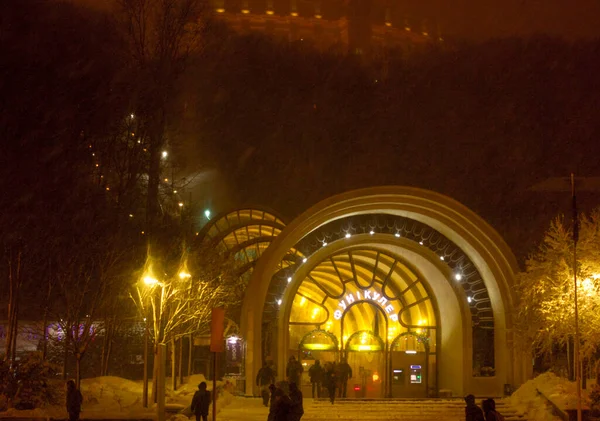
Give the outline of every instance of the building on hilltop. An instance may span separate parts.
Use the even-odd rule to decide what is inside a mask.
[[[394,48],[408,49],[413,46],[439,42],[442,38],[437,21],[431,14],[431,1],[351,0],[212,0],[212,6],[215,16],[236,31],[242,33],[258,32],[294,42],[304,42],[311,43],[320,50],[336,49],[357,54],[371,54],[381,49]]]

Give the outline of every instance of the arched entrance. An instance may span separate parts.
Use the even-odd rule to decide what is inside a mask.
[[[409,396],[419,397],[436,396],[437,374],[435,369],[430,372],[425,364],[422,374],[426,377],[421,387],[392,388],[390,369],[392,361],[397,370],[404,361],[414,361],[422,355],[407,355],[390,359],[393,354],[391,346],[395,338],[411,332],[420,335],[435,345],[437,341],[437,305],[425,277],[402,258],[385,248],[385,239],[373,235],[363,236],[357,235],[353,241],[346,238],[337,244],[332,244],[327,253],[316,253],[303,266],[303,271],[296,272],[296,282],[289,286],[289,296],[293,298],[291,306],[287,306],[288,311],[282,310],[280,319],[282,340],[288,342],[290,353],[297,348],[303,349],[308,334],[312,339],[317,331],[324,332],[335,339],[339,353],[300,353],[299,358],[309,368],[317,358],[323,362],[339,362],[345,358],[352,369],[354,375],[351,383],[363,397],[375,398]],[[312,349],[330,347],[322,338],[318,345],[311,342]],[[428,389],[427,384],[431,384],[432,390]]]
[[[317,204],[288,225],[259,259],[249,284],[242,311],[242,332],[248,341],[246,365],[247,373],[255,373],[264,356],[260,346],[268,308],[274,315],[270,322],[275,332],[271,352],[277,355],[278,372],[283,373],[288,355],[298,352],[298,344],[307,333],[315,329],[335,330],[341,352],[359,352],[360,344],[348,344],[349,336],[340,330],[345,309],[339,306],[352,294],[354,302],[365,301],[365,292],[377,286],[385,289],[368,307],[378,306],[370,313],[381,314],[391,328],[390,320],[396,324],[398,331],[381,333],[381,327],[370,326],[368,310],[363,309],[354,317],[357,331],[367,331],[384,342],[383,375],[376,373],[382,382],[381,395],[392,396],[399,391],[399,384],[394,388],[394,365],[405,363],[393,356],[399,353],[426,359],[422,364],[412,364],[396,370],[421,370],[419,375],[411,371],[408,378],[415,374],[425,397],[441,391],[458,395],[471,391],[488,394],[501,394],[505,383],[520,384],[528,368],[517,360],[513,351],[510,312],[513,299],[510,288],[517,267],[513,255],[499,235],[478,216],[450,198],[425,190],[401,187],[383,187],[355,191],[336,196]],[[401,334],[422,335],[417,329],[429,336],[429,349],[413,354],[395,341]],[[485,378],[479,375],[482,365],[493,365],[495,375]],[[419,282],[410,287],[410,272]],[[284,268],[281,263],[285,258],[290,264]],[[300,311],[302,299],[307,310]],[[350,351],[349,345],[356,345],[356,351]],[[394,270],[382,262],[387,259]],[[395,281],[386,280],[390,272]]]

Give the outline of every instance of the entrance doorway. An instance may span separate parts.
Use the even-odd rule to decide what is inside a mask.
[[[360,331],[354,333],[348,340],[346,346],[347,361],[352,370],[352,378],[348,381],[346,397],[359,398],[380,398],[384,397],[385,391],[384,383],[385,377],[385,345],[382,340],[370,331]]]

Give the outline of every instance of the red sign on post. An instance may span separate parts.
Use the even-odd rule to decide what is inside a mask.
[[[211,335],[210,352],[224,352],[224,342],[223,338],[225,313],[224,308],[213,308],[211,316]]]

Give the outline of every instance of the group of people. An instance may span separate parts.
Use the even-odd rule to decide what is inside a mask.
[[[320,398],[322,394],[322,389],[327,390],[330,401],[333,405],[336,395],[336,388],[338,392],[337,396],[341,398],[347,398],[347,386],[348,380],[352,378],[352,368],[344,358],[339,363],[333,362],[326,362],[324,366],[321,366],[320,361],[316,360],[314,365],[310,367],[309,372],[310,381],[312,385],[312,398],[316,397]]]
[[[465,421],[504,421],[504,417],[500,413],[496,411],[496,405],[494,399],[489,398],[482,402],[482,409],[476,404],[474,395],[467,395],[465,398],[466,405],[465,410]]]
[[[271,365],[265,362],[259,371],[256,378],[256,383],[260,388],[261,396],[263,400],[263,405],[269,408],[269,412],[268,421],[299,421],[304,413],[303,406],[303,396],[298,386],[303,369],[302,365],[293,358],[288,365],[286,372],[287,378],[287,383],[279,383],[276,387],[276,375],[275,371]]]
[[[327,395],[333,405],[337,391],[337,397],[347,397],[347,386],[348,380],[352,378],[352,369],[344,358],[339,363],[333,362],[326,362],[323,366],[318,359],[309,369],[308,373],[312,387],[312,397],[324,397],[324,391],[327,391]],[[268,407],[271,394],[269,387],[275,383],[276,374],[274,369],[269,363],[265,362],[259,371],[256,378],[256,385],[260,387],[263,405]],[[290,385],[293,384],[297,386],[301,384],[304,369],[301,363],[293,356],[291,356],[286,367],[286,378]]]

